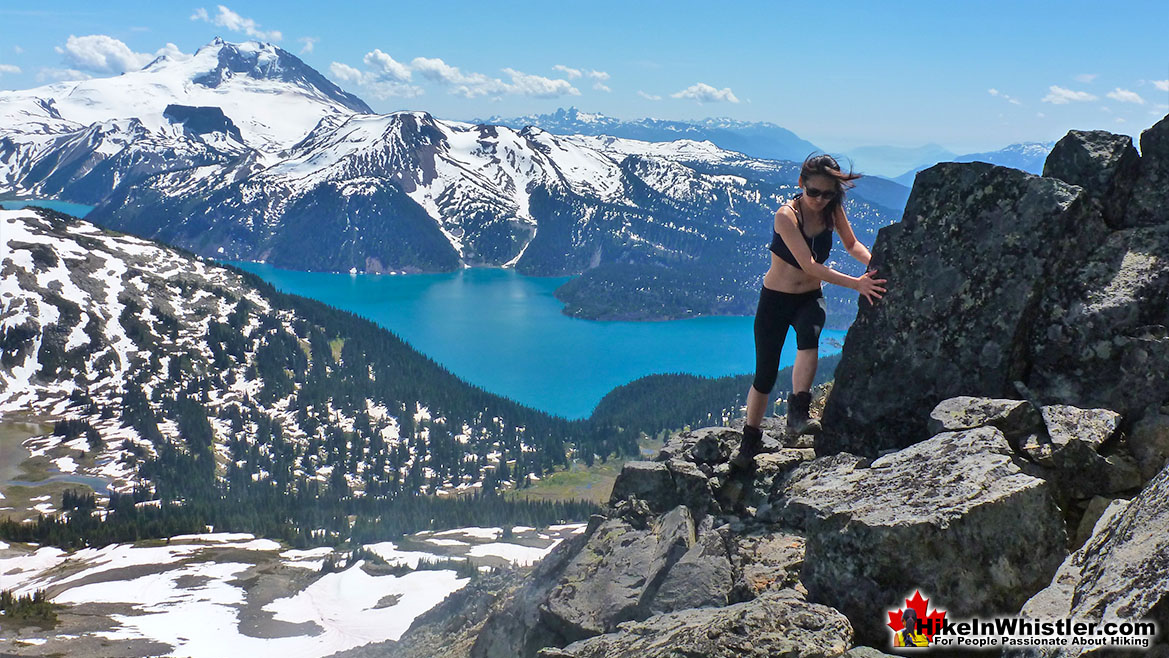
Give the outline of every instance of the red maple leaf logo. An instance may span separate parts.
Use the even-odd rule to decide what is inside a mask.
[[[935,610],[927,613],[929,600],[922,597],[920,591],[915,591],[914,597],[905,600],[906,607],[913,609],[921,623],[921,631],[931,643],[935,634],[940,628],[947,612]],[[887,625],[895,633],[900,631],[905,627],[902,618],[905,607],[894,611],[888,611],[889,621]]]

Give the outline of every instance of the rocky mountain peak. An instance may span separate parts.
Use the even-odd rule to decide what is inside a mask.
[[[238,74],[259,80],[274,80],[293,84],[316,93],[337,103],[354,112],[365,113],[373,112],[366,103],[359,98],[346,92],[294,55],[272,44],[254,41],[233,44],[217,37],[212,42],[196,51],[196,57],[213,57],[214,67],[191,78],[194,83],[210,88],[217,88]]]

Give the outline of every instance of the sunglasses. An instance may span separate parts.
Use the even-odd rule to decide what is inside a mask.
[[[811,187],[805,187],[805,191],[808,196],[813,199],[823,197],[827,200],[829,200],[836,196],[836,191],[832,190],[822,190]]]

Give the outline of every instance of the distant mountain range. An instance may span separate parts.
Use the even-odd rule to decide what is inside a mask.
[[[927,166],[952,159],[956,154],[937,144],[928,144],[919,147],[871,146],[856,147],[840,154],[855,170],[868,175],[882,176],[891,179],[911,169]]]
[[[676,121],[647,118],[627,121],[596,113],[586,113],[573,107],[566,109],[562,108],[551,114],[531,115],[510,118],[495,116],[474,122],[508,126],[518,130],[532,125],[557,135],[603,135],[650,142],[663,142],[681,140],[708,141],[721,148],[757,158],[802,162],[807,156],[822,149],[780,126],[766,122],[748,122],[725,118],[710,118],[694,121]]]
[[[1014,144],[995,151],[954,156],[945,161],[960,162],[984,162],[1017,169],[1038,175],[1042,174],[1043,165],[1055,142],[1030,142]],[[931,166],[937,162],[929,162],[915,167],[903,174],[892,179],[908,187],[912,187],[915,176],[920,171]]]

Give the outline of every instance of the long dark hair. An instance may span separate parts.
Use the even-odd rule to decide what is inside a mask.
[[[806,158],[802,166],[799,179],[805,184],[810,176],[819,175],[831,178],[835,181],[836,189],[836,194],[823,210],[821,218],[828,228],[832,228],[836,209],[840,207],[844,200],[846,190],[855,186],[854,181],[862,177],[862,174],[855,173],[851,170],[847,173],[843,173],[835,158],[827,154],[821,153],[813,153]]]

